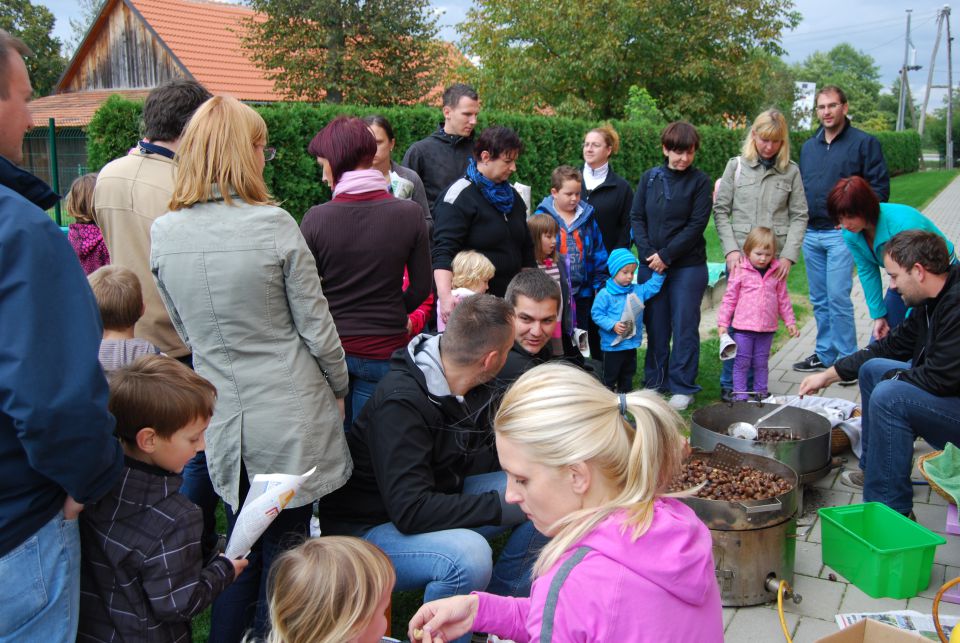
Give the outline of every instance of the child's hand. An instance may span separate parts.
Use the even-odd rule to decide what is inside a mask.
[[[617,322],[614,327],[615,334],[619,335],[623,335],[627,329],[627,325],[623,322]]]
[[[718,326],[718,333],[720,337],[728,333],[728,327],[726,326]]]
[[[794,338],[799,337],[799,331],[796,325],[788,325],[787,328],[789,335]]]
[[[245,558],[241,558],[239,559],[228,559],[231,564],[233,565],[235,578],[237,578],[249,564],[249,561]]]

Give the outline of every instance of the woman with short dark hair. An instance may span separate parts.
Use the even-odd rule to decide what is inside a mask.
[[[873,335],[874,339],[882,339],[905,318],[907,308],[898,292],[889,288],[885,296],[882,291],[881,271],[883,267],[883,256],[886,243],[898,233],[907,230],[922,230],[935,233],[945,239],[951,257],[955,260],[954,246],[937,227],[934,223],[917,210],[907,205],[890,203],[881,203],[867,181],[857,175],[839,180],[829,193],[827,199],[827,210],[834,223],[843,230],[843,240],[853,255],[871,318],[874,322]]]
[[[333,200],[309,209],[302,221],[301,230],[315,259],[332,315],[345,352],[350,378],[350,399],[346,407],[345,429],[349,429],[387,371],[391,353],[407,345],[407,315],[421,304],[430,291],[429,237],[421,208],[414,202],[395,198],[388,192],[388,183],[381,171],[371,166],[378,147],[366,123],[359,118],[340,116],[322,129],[309,144],[308,150],[323,168],[323,179],[333,190]],[[409,271],[411,286],[404,292],[402,286],[405,265]]]
[[[648,339],[645,367],[645,387],[672,394],[669,404],[678,410],[686,409],[700,388],[696,381],[698,370],[700,305],[707,283],[706,246],[703,234],[711,213],[711,184],[707,175],[692,165],[701,140],[697,131],[690,123],[679,121],[670,124],[662,131],[661,140],[665,163],[644,173],[635,192],[631,214],[631,223],[640,263],[637,278],[639,284],[647,281],[654,272],[666,274],[666,280],[659,294],[647,301],[644,318]]]
[[[465,176],[453,183],[439,196],[434,209],[434,244],[432,253],[434,274],[439,302],[439,314],[445,322],[455,304],[451,293],[453,257],[462,250],[475,250],[485,255],[494,265],[496,271],[487,291],[501,298],[505,293],[507,284],[523,268],[536,268],[533,245],[526,223],[526,206],[521,196],[513,189],[508,179],[516,170],[516,161],[523,149],[523,144],[516,132],[506,127],[490,127],[482,132],[474,145],[474,157],[470,160]]]

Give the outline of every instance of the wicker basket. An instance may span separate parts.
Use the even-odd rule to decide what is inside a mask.
[[[831,455],[835,456],[841,454],[851,447],[851,443],[849,438],[843,430],[838,427],[834,427],[831,431]]]
[[[936,457],[942,453],[942,451],[934,451],[929,453],[919,456],[917,460],[917,467],[922,476],[927,480],[932,490],[936,492],[950,504],[955,504],[955,499],[951,496],[931,479],[924,469],[924,463],[928,460]]]

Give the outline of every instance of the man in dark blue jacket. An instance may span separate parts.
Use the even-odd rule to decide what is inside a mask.
[[[828,85],[820,89],[816,98],[816,109],[822,125],[815,135],[805,142],[800,152],[800,171],[808,203],[809,217],[803,248],[811,300],[817,325],[816,353],[793,365],[794,370],[805,372],[819,371],[832,365],[839,359],[857,351],[856,331],[851,298],[853,258],[843,240],[841,231],[835,226],[826,209],[827,196],[839,179],[856,175],[868,181],[882,203],[889,199],[889,174],[878,140],[851,125],[847,117],[848,107],[846,96],[840,88]],[[854,384],[855,379],[840,384]]]
[[[0,473],[0,605],[0,641],[72,641],[76,637],[79,605],[79,533],[76,518],[84,503],[97,500],[110,490],[118,478],[123,464],[121,447],[113,437],[114,420],[107,410],[108,387],[97,358],[102,329],[97,306],[82,270],[65,237],[45,212],[60,198],[40,180],[15,166],[22,158],[22,138],[32,123],[27,105],[33,91],[22,56],[31,54],[23,43],[0,28],[0,180]]]

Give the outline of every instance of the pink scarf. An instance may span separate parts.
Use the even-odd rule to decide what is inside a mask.
[[[343,173],[333,189],[333,196],[335,197],[341,194],[358,194],[377,191],[386,191],[389,185],[383,173],[376,169],[370,168],[371,169],[347,171]]]

